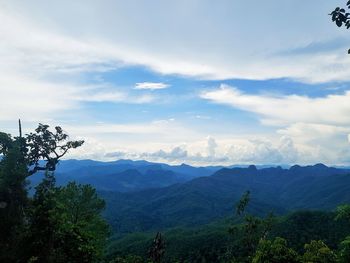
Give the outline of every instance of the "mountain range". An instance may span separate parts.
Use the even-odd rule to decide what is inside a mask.
[[[211,176],[196,178],[185,183],[172,185],[164,188],[150,189],[137,192],[122,193],[112,192],[100,192],[107,202],[106,216],[116,232],[129,232],[157,230],[178,226],[193,226],[208,223],[234,214],[234,206],[244,192],[250,190],[252,199],[248,210],[256,215],[261,215],[271,212],[280,215],[291,211],[303,209],[316,209],[331,210],[341,203],[350,203],[350,170],[333,168],[320,164],[312,166],[293,166],[287,170],[280,167],[259,169],[254,166],[244,168],[220,169]]]
[[[235,204],[244,192],[250,190],[252,199],[249,208],[250,212],[261,216],[271,211],[279,215],[295,210],[306,209],[316,209],[331,210],[341,203],[350,203],[350,169],[328,167],[322,164],[318,164],[311,166],[272,167],[264,166],[238,166],[225,167],[219,166],[195,167],[184,164],[180,165],[172,165],[142,161],[120,160],[112,162],[101,162],[89,160],[63,160],[59,165],[56,172],[57,184],[63,185],[70,181],[93,185],[107,202],[105,216],[112,226],[113,230],[120,233],[158,230],[180,226],[196,226],[209,223],[233,215]],[[43,174],[38,174],[30,179],[33,186],[41,180]]]
[[[153,163],[145,161],[120,160],[112,162],[102,162],[90,160],[62,160],[55,171],[57,183],[63,185],[70,181],[76,181],[83,184],[91,184],[98,190],[125,192],[136,191],[145,189],[165,187],[173,184],[186,182],[195,178],[210,175],[222,168],[221,166],[213,167],[195,167],[184,164],[178,165],[171,165],[159,163]],[[44,175],[39,173],[31,177],[31,184],[35,187],[41,180]]]

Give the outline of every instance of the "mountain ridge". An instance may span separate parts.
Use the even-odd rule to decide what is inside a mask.
[[[350,171],[318,165],[303,167],[297,166],[286,169],[280,167],[259,169],[252,165],[247,168],[223,168],[210,176],[196,178],[190,181],[157,189],[151,189],[135,192],[125,193],[99,192],[107,201],[106,216],[117,231],[147,231],[156,228],[164,228],[173,227],[179,224],[186,226],[205,224],[229,215],[233,213],[234,205],[245,191],[249,190],[253,198],[249,209],[254,213],[260,215],[272,210],[277,214],[281,214],[298,209],[320,209],[331,210],[341,203],[350,202]]]

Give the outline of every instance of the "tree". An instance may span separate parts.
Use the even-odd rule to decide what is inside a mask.
[[[308,244],[305,244],[304,248],[305,252],[301,258],[303,263],[333,263],[337,262],[336,254],[322,241],[320,240],[317,241],[313,240]]]
[[[57,256],[55,252],[55,249],[58,237],[58,230],[61,225],[60,215],[57,210],[58,203],[57,200],[57,193],[58,189],[55,185],[55,179],[52,173],[47,171],[43,180],[37,187],[31,203],[30,212],[28,216],[28,227],[27,236],[25,239],[26,246],[25,246],[23,258],[27,261],[34,262],[54,262]]]
[[[277,237],[273,241],[267,240],[260,240],[258,247],[252,260],[252,263],[278,263],[282,262],[295,263],[299,262],[298,258],[298,254],[292,249],[287,246],[287,242],[285,239]]]
[[[345,263],[350,262],[350,236],[347,236],[344,241],[341,242],[339,248],[339,262]],[[336,214],[336,220],[345,220],[350,223],[350,205],[346,204],[347,205],[342,205],[337,207]]]
[[[59,263],[72,262],[98,262],[102,257],[108,232],[108,226],[100,215],[105,205],[104,201],[97,196],[95,189],[88,185],[78,185],[75,183],[70,183],[66,186],[60,188],[55,186],[54,177],[48,171],[46,176],[42,183],[36,188],[36,192],[33,199],[33,212],[30,218],[29,235],[27,242],[30,246],[27,257],[33,261],[38,262]]]
[[[350,236],[347,236],[345,240],[341,242],[339,246],[338,261],[341,263],[346,263],[350,262]]]
[[[238,246],[230,250],[237,255],[231,255],[232,258],[236,258],[240,262],[250,262],[256,250],[258,244],[260,240],[264,240],[268,235],[271,229],[274,222],[274,217],[272,213],[268,214],[265,218],[260,218],[246,213],[246,209],[251,199],[249,190],[242,195],[242,196],[236,206],[236,215],[238,218],[238,220],[243,220],[243,224],[232,226],[229,230],[230,234],[239,237],[240,241]]]
[[[84,141],[69,141],[69,137],[63,131],[59,126],[55,127],[55,132],[51,132],[48,125],[39,124],[38,128],[32,133],[22,136],[21,125],[19,120],[19,137],[14,137],[5,133],[0,132],[0,220],[1,224],[0,229],[0,262],[13,262],[13,257],[18,256],[19,246],[25,229],[25,225],[28,220],[27,210],[29,201],[26,188],[27,184],[26,179],[38,171],[54,171],[59,159],[63,157],[70,149],[76,148],[82,145]]]
[[[331,17],[333,22],[335,22],[338,27],[340,27],[345,26],[348,30],[350,27],[350,13],[347,13],[345,9],[346,8],[336,7],[334,11],[333,11],[329,14]],[[350,0],[346,3],[348,9],[350,9]],[[348,51],[348,54],[350,54],[350,48]]]
[[[57,209],[60,215],[62,224],[60,228],[62,236],[61,243],[63,252],[68,256],[71,261],[69,262],[97,262],[103,256],[107,238],[109,231],[109,227],[105,221],[101,216],[101,212],[105,207],[105,201],[98,197],[95,189],[89,185],[81,185],[71,182],[65,187],[58,190],[58,207]]]
[[[39,124],[38,128],[35,129],[35,133],[31,133],[27,135],[26,140],[26,144],[27,152],[26,157],[28,165],[32,167],[29,171],[29,176],[39,171],[55,171],[59,159],[63,157],[70,149],[74,149],[81,146],[84,142],[83,140],[73,141],[68,141],[69,137],[63,130],[60,126],[55,126],[55,132],[50,131],[48,125]],[[45,163],[43,166],[40,162],[42,159]]]
[[[344,219],[348,221],[350,224],[350,205],[348,204],[344,204],[346,205],[341,205],[337,207],[336,211],[336,215],[337,214],[335,219],[338,220]]]
[[[164,255],[165,251],[165,243],[160,232],[159,231],[156,235],[155,239],[154,239],[151,247],[149,251],[149,258],[152,262],[156,263],[160,263]]]
[[[19,239],[21,238],[24,231],[24,221],[25,211],[28,203],[26,185],[27,166],[24,158],[23,151],[24,140],[19,137],[13,138],[8,134],[0,133],[0,214],[0,262],[13,262],[13,259],[16,255],[16,249]]]

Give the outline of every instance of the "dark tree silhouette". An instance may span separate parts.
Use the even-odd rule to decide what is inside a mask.
[[[348,30],[350,27],[350,13],[346,12],[345,8],[336,7],[334,11],[333,11],[329,14],[331,17],[333,22],[335,22],[338,27],[340,27],[345,26]],[[350,0],[346,3],[348,9],[350,9]],[[348,54],[350,54],[350,48],[348,51]]]
[[[155,238],[149,251],[149,258],[152,262],[156,263],[160,263],[164,255],[165,251],[165,243],[160,232],[158,232]]]
[[[27,178],[38,171],[46,171],[46,173],[54,171],[59,160],[71,149],[76,148],[82,145],[84,141],[70,141],[68,137],[59,126],[55,127],[55,132],[50,131],[48,125],[39,124],[38,128],[32,133],[22,136],[21,122],[19,120],[19,137],[13,137],[9,134],[0,132],[0,231],[0,262],[28,262],[17,260],[20,252],[25,251],[21,248],[26,235],[29,221],[32,201],[27,192]]]

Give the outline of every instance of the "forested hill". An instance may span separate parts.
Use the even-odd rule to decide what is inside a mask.
[[[189,226],[207,223],[232,214],[234,205],[245,191],[249,190],[253,198],[250,206],[251,212],[259,215],[273,210],[277,214],[282,214],[288,211],[300,209],[324,209],[331,210],[341,203],[350,203],[350,170],[331,168],[321,164],[312,166],[293,166],[287,170],[280,167],[274,168],[257,169],[254,165],[247,168],[225,168],[218,171],[211,176],[196,178],[188,182],[157,189],[153,189],[130,193],[102,192],[100,193],[107,202],[107,208],[106,215],[115,230],[121,232],[153,230],[182,225]]]

